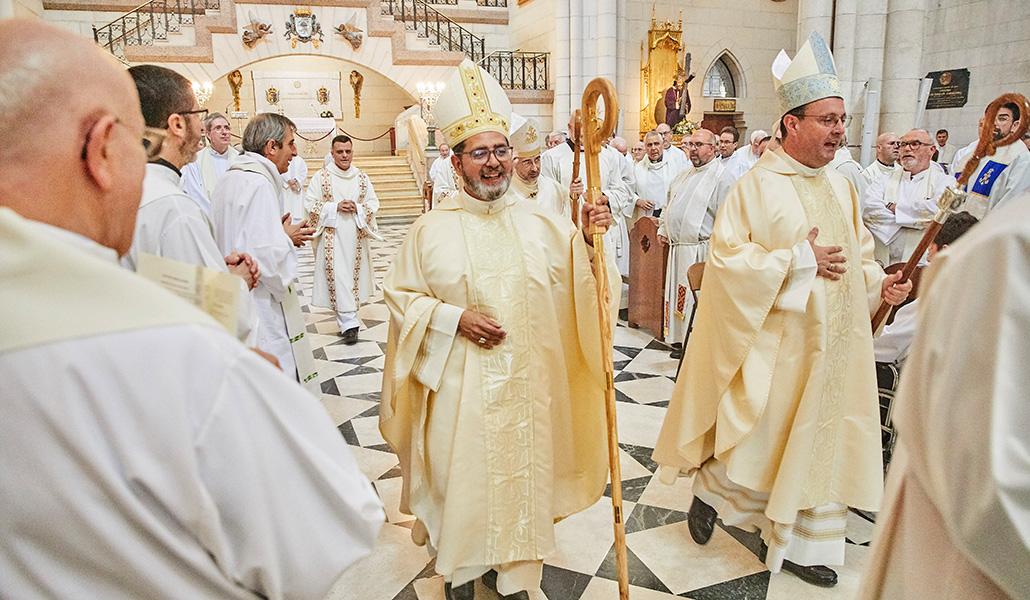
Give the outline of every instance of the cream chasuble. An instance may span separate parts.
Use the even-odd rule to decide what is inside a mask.
[[[1030,305],[1026,302],[1030,280],[1030,195],[1023,194],[988,217],[939,255],[922,278],[919,323],[898,391],[895,416],[899,439],[888,476],[883,510],[878,515],[869,565],[859,600],[1004,600],[1030,598],[1030,448],[1030,405],[1026,402],[1030,378],[1025,367],[1030,329]]]
[[[630,220],[634,207],[632,191],[626,184],[621,165],[611,153],[603,149],[599,156],[602,193],[607,197],[614,224],[605,232],[605,248],[613,254],[619,271],[623,275],[628,275],[629,267],[629,227],[633,226]],[[547,150],[541,154],[541,176],[546,176],[558,182],[567,196],[572,180],[573,152],[569,144],[564,143]],[[581,167],[580,176],[585,186],[586,182],[585,170]]]
[[[667,341],[682,342],[693,303],[693,299],[686,277],[687,269],[695,263],[706,261],[708,244],[717,211],[735,181],[720,160],[714,159],[700,167],[692,167],[675,178],[669,188],[669,201],[659,218],[658,234],[669,239],[670,249],[667,266],[665,297],[665,335]]]
[[[399,457],[404,481],[400,510],[419,517],[412,536],[418,544],[428,541],[437,553],[436,570],[456,586],[494,568],[535,588],[539,584],[540,560],[555,551],[553,522],[591,506],[607,485],[603,377],[591,252],[571,223],[509,193],[492,203],[474,199],[463,192],[448,197],[413,224],[384,281],[384,294],[391,316],[380,416],[380,431]],[[457,322],[466,308],[485,313],[501,324],[508,335],[500,345],[486,351],[457,333]],[[613,311],[618,306],[619,274],[610,263]]]
[[[331,308],[335,312],[354,312],[376,292],[371,258],[370,239],[380,239],[375,217],[380,204],[367,175],[353,165],[344,172],[333,163],[317,172],[312,178],[307,190],[305,208],[310,217],[309,223],[317,228],[312,243],[315,250],[315,274],[313,286],[312,305]],[[340,213],[337,206],[342,199],[356,202],[357,213]]]
[[[548,177],[541,175],[531,184],[521,179],[517,174],[513,172],[510,189],[519,199],[531,201],[571,221],[571,203],[567,191],[564,191],[559,183]]]
[[[876,511],[882,490],[879,421],[869,318],[879,302],[883,271],[873,260],[873,240],[861,221],[858,201],[846,179],[833,169],[808,170],[780,150],[769,152],[731,189],[716,218],[694,329],[653,456],[661,467],[663,481],[670,482],[680,470],[695,470],[714,456],[732,483],[765,495],[764,514],[771,522],[792,527],[801,511],[835,503]],[[842,245],[849,269],[838,282],[816,277],[796,306],[785,298],[796,277],[797,250],[813,227],[819,227],[818,245]]]
[[[653,161],[646,156],[636,164],[634,169],[635,189],[636,196],[654,203],[654,209],[646,211],[634,206],[632,218],[632,223],[644,216],[651,216],[655,210],[663,209],[666,203],[670,186],[672,182],[677,176],[691,165],[683,167],[673,160],[671,150],[666,150],[658,161]]]
[[[928,168],[914,175],[902,169],[898,169],[889,176],[878,179],[871,184],[862,203],[863,220],[876,241],[874,252],[875,258],[885,266],[908,260],[921,239],[924,231],[938,211],[938,202],[947,187],[953,186],[954,180],[945,173],[940,165],[931,162]],[[893,213],[887,207],[889,203],[895,204]]]

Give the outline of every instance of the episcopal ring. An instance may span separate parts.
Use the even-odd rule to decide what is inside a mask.
[[[478,344],[485,344],[486,340],[486,338],[484,337],[480,337],[478,341]]]

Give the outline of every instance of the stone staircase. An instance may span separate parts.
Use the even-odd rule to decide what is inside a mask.
[[[407,219],[421,215],[423,205],[420,190],[410,167],[404,156],[360,156],[352,163],[368,175],[380,203],[377,220],[398,218]],[[313,175],[322,165],[321,159],[308,159],[309,175]]]

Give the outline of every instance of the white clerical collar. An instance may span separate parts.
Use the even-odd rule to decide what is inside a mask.
[[[887,169],[892,170],[896,167],[893,165],[888,165],[877,159],[877,165],[882,169]]]
[[[652,170],[659,169],[663,167],[668,163],[667,159],[668,151],[664,151],[660,158],[656,161],[652,161],[649,156],[645,156],[645,163],[647,168]]]
[[[507,193],[496,200],[481,200],[470,195],[463,186],[458,197],[459,204],[470,213],[482,215],[491,215],[499,212],[506,207],[508,202]]]
[[[780,154],[793,169],[801,175],[805,177],[814,177],[820,174],[824,171],[825,167],[815,168],[809,167],[801,163],[788,154],[785,150]]]
[[[181,173],[173,169],[171,163],[160,163],[152,162],[147,164],[145,170],[146,176],[165,180],[174,185],[179,186],[181,178]]]
[[[214,158],[228,159],[229,151],[230,153],[231,146],[227,146],[225,152],[221,153],[217,152],[213,147],[209,145],[210,155]]]
[[[350,179],[358,175],[359,170],[351,164],[351,166],[346,170],[341,169],[333,162],[327,167],[329,172],[335,176],[346,179]]]
[[[912,174],[911,172],[903,169],[903,179],[908,180],[917,181],[922,179],[930,171],[929,167],[916,174]]]
[[[101,245],[95,241],[80,234],[34,220],[27,219],[23,221],[29,226],[37,230],[39,239],[49,239],[71,246],[80,251],[85,252],[97,258],[117,264],[118,256],[115,250]]]

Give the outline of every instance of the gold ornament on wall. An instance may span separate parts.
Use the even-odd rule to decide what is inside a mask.
[[[360,118],[360,96],[364,78],[362,74],[355,70],[351,70],[349,80],[354,92],[354,96],[355,118]]]
[[[242,42],[248,49],[252,49],[258,42],[273,32],[271,23],[265,23],[255,16],[253,12],[248,12],[248,17],[251,23],[245,26],[242,35]]]
[[[227,75],[227,80],[230,86],[233,96],[234,103],[236,112],[241,110],[240,97],[240,92],[243,82],[243,77],[241,72],[238,69],[231,72]]]
[[[266,90],[266,99],[269,104],[276,105],[279,103],[280,95],[279,91],[275,87],[271,87]]]
[[[642,57],[641,84],[640,133],[655,129],[657,125],[657,117],[661,117],[664,123],[664,100],[667,89],[672,85],[678,70],[682,70],[680,55],[684,48],[682,41],[682,15],[676,25],[671,21],[657,22],[655,15],[655,6],[652,10],[652,24],[647,37],[646,55]]]
[[[329,103],[330,97],[328,89],[324,85],[317,90],[316,94],[316,98],[320,104],[325,105]]]

